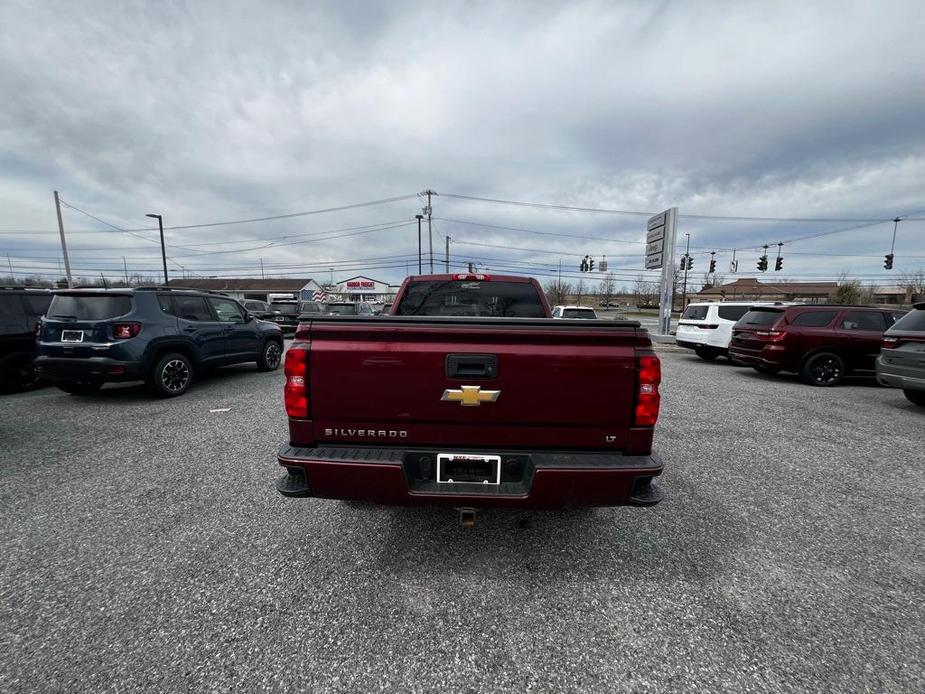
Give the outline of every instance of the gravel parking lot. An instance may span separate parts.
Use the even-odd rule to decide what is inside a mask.
[[[665,350],[663,412],[656,442],[667,464],[661,483],[669,498],[654,509],[627,508],[555,513],[484,512],[474,530],[462,530],[450,510],[369,507],[317,500],[286,500],[274,491],[276,446],[286,438],[280,373],[260,374],[251,366],[228,368],[200,381],[186,396],[172,401],[151,400],[141,386],[107,387],[96,395],[78,399],[50,388],[0,399],[0,565],[0,691],[154,691],[649,692],[922,692],[925,609],[923,478],[925,415],[896,392],[861,382],[834,389],[809,388],[788,377],[769,379],[725,363],[707,364],[684,352]]]

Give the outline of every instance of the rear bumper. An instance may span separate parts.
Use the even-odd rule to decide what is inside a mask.
[[[748,365],[761,365],[774,367],[784,370],[791,370],[784,360],[784,354],[780,351],[773,351],[766,348],[761,350],[748,350],[731,346],[728,351],[730,358]]]
[[[908,390],[914,390],[925,391],[925,368],[918,368],[885,363],[881,354],[876,363],[876,374],[878,382],[883,385]]]
[[[458,484],[439,484],[434,481],[433,461],[438,453],[447,450],[335,446],[303,448],[282,445],[277,460],[288,472],[277,481],[277,490],[285,496],[359,500],[398,505],[435,505],[551,509],[586,506],[653,505],[662,500],[661,492],[651,482],[664,469],[661,459],[655,454],[635,456],[611,452],[591,453],[582,451],[534,452],[519,450],[489,452],[501,455],[506,477],[500,485]],[[486,451],[448,449],[457,453],[490,453]]]
[[[728,336],[725,337],[716,330],[708,330],[692,329],[679,325],[675,333],[676,344],[682,347],[693,349],[699,347],[707,347],[725,351],[728,347]]]
[[[106,357],[64,358],[39,356],[34,359],[34,366],[37,373],[55,381],[99,380],[108,382],[141,380],[144,376],[144,366],[142,362],[122,361]]]

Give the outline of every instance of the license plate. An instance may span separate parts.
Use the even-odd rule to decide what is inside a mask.
[[[64,342],[77,342],[75,343],[83,342],[84,338],[84,331],[80,330],[63,330],[61,333],[61,341]]]
[[[446,483],[500,484],[501,464],[501,456],[460,453],[442,453],[437,455],[437,483]]]

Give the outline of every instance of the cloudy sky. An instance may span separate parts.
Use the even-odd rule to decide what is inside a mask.
[[[868,281],[893,282],[901,271],[925,267],[925,26],[919,2],[824,3],[594,2],[587,3],[409,2],[36,2],[5,0],[0,9],[0,263],[0,274],[58,273],[59,248],[52,190],[61,191],[75,275],[119,277],[124,269],[155,276],[160,265],[158,239],[145,213],[164,214],[171,272],[211,276],[261,275],[293,276],[345,278],[359,273],[395,282],[417,266],[416,192],[434,189],[434,250],[442,261],[446,236],[452,237],[450,262],[545,276],[559,268],[575,273],[582,255],[606,256],[620,283],[629,283],[642,269],[645,215],[522,206],[449,197],[454,195],[644,213],[679,206],[679,234],[689,233],[698,278],[714,249],[721,270],[727,270],[732,248],[738,249],[741,275],[753,275],[758,246],[786,241],[784,273],[767,272],[767,279],[826,279],[847,272]],[[215,226],[195,226],[326,209],[395,198],[392,202],[274,220]],[[894,225],[895,215],[914,217],[899,224],[895,272],[881,270]],[[703,216],[807,219],[824,221],[706,220]]]

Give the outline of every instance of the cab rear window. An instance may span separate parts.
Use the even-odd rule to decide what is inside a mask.
[[[543,318],[547,315],[536,289],[532,283],[521,282],[452,280],[411,282],[394,315],[504,317]]]
[[[682,319],[693,320],[702,320],[706,319],[709,307],[708,306],[692,305],[688,305],[681,316]]]
[[[744,326],[750,326],[765,327],[773,325],[784,313],[778,310],[771,310],[755,308],[749,311],[738,321],[737,325]]]
[[[131,297],[124,295],[83,295],[59,294],[54,296],[48,309],[47,316],[52,319],[91,320],[104,320],[124,315],[131,311]]]

